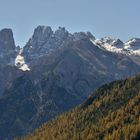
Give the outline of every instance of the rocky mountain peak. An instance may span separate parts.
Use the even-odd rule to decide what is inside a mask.
[[[133,38],[131,39],[127,42],[125,44],[124,48],[130,51],[132,55],[133,54],[140,56],[140,38]]]
[[[70,33],[63,27],[60,27],[55,31],[52,30],[51,27],[47,26],[38,26],[34,31],[33,35],[29,41],[28,42],[23,49],[22,53],[21,53],[25,58],[25,60],[29,62],[30,61],[37,59],[37,58],[47,54],[54,50],[55,49],[59,47],[63,46],[63,44],[67,42],[72,35],[70,37]]]
[[[112,46],[116,46],[118,48],[123,48],[124,44],[120,39],[115,39],[111,44]]]
[[[134,38],[130,39],[127,43],[126,41],[125,45],[130,46],[140,46],[140,38]]]
[[[86,39],[90,39],[95,40],[95,37],[89,32],[76,32],[72,35],[74,36],[74,40],[75,40],[78,41],[76,40]]]
[[[29,44],[34,47],[35,46],[42,46],[44,43],[45,42],[50,38],[53,33],[53,32],[50,26],[40,26],[42,25],[38,26],[39,27],[35,28],[32,38],[29,40],[28,44]]]
[[[101,38],[101,40],[104,44],[105,43],[111,44],[115,39],[114,39],[110,37],[103,37],[105,38]]]
[[[65,28],[66,27],[60,27],[55,31],[54,35],[55,37],[62,40],[62,39],[66,39],[68,37],[69,33]]]
[[[97,39],[95,41],[97,45],[100,45],[106,48],[106,47],[113,48],[111,47],[115,48],[114,47],[119,49],[122,48],[123,48],[124,44],[120,39],[115,39],[108,37],[103,37],[105,38]]]
[[[15,48],[15,43],[12,30],[7,28],[3,29],[0,31],[0,50],[2,51],[3,50],[7,51],[8,50],[14,50]]]

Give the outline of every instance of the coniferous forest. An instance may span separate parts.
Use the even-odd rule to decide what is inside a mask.
[[[74,109],[67,113],[62,114],[51,121],[43,125],[32,133],[27,136],[17,139],[24,140],[139,140],[140,138],[140,75],[123,80],[113,82],[105,85],[93,92],[91,96],[83,103]]]

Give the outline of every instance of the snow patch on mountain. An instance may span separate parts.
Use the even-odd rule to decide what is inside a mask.
[[[15,66],[17,66],[20,70],[25,71],[30,71],[30,70],[29,66],[25,63],[24,57],[21,55],[23,50],[21,48],[19,52],[19,53],[16,58],[15,61]]]

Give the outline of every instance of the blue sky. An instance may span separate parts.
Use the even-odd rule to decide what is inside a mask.
[[[111,36],[115,38],[119,38],[125,41],[132,37],[140,37],[140,0],[0,0],[0,29],[5,28],[12,28],[14,33],[15,40],[17,45],[23,46],[28,40],[31,36],[35,27],[38,25],[48,25],[55,29],[59,26],[65,26],[70,32],[81,31],[90,31],[94,36],[98,38],[106,36]]]

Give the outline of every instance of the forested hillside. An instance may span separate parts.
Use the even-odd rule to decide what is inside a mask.
[[[97,90],[82,104],[76,108],[67,113],[65,113],[46,124],[43,125],[33,133],[20,139],[25,140],[139,140],[140,138],[140,81],[140,76],[135,76],[137,77],[130,78],[123,81],[116,81],[109,84],[103,86]]]

